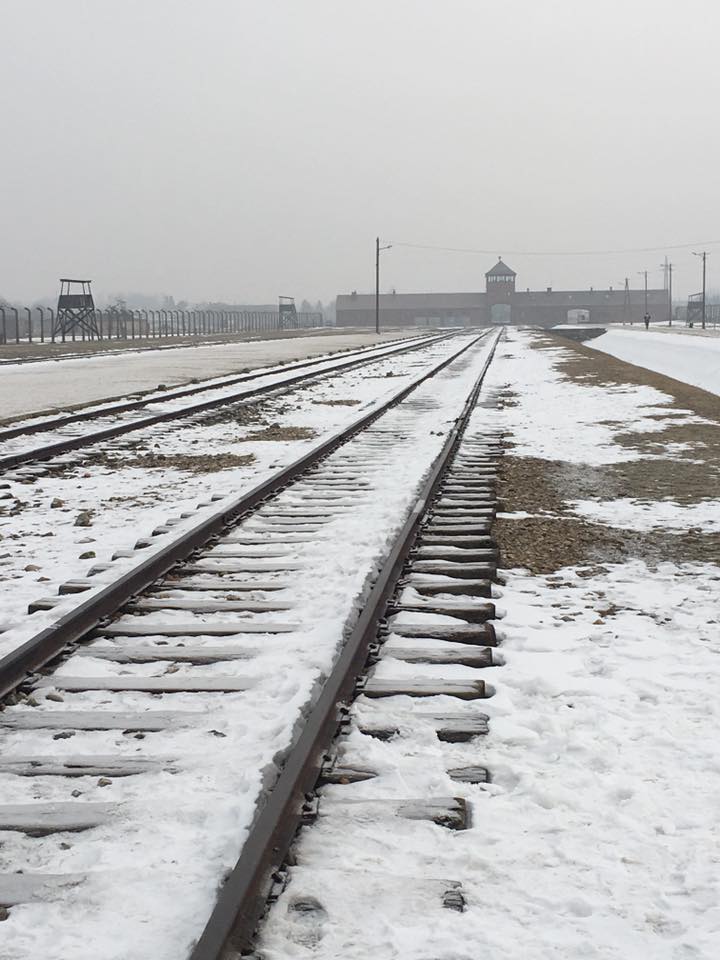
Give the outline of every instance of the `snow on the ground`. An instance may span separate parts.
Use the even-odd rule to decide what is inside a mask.
[[[708,499],[695,504],[682,504],[672,501],[646,501],[630,498],[619,498],[611,501],[579,500],[568,501],[574,512],[586,519],[621,528],[642,531],[661,528],[680,533],[692,528],[700,528],[707,532],[720,532],[720,499]]]
[[[645,956],[654,960],[716,960],[720,946],[720,858],[716,849],[720,825],[720,755],[717,748],[720,670],[720,568],[711,564],[663,563],[651,568],[640,560],[606,566],[606,572],[566,568],[546,577],[508,570],[502,600],[505,665],[491,672],[496,695],[482,705],[491,718],[489,738],[477,751],[493,772],[493,783],[476,802],[481,827],[469,852],[480,858],[473,873],[474,897],[472,928],[461,933],[486,960],[620,960]],[[603,422],[610,415],[620,430],[647,431],[646,404],[663,402],[656,392],[637,386],[599,388],[564,379],[553,367],[551,351],[528,349],[528,334],[514,333],[501,352],[515,355],[491,368],[489,383],[510,383],[518,406],[508,406],[497,418],[521,444],[512,454],[589,464],[625,460],[627,450],[613,445]],[[615,501],[611,504],[572,504],[596,522],[642,529],[643,522],[676,530],[700,527],[709,533],[718,529],[718,501],[689,505]],[[626,342],[644,341],[647,334],[638,332]]]
[[[83,413],[93,413],[92,419],[57,427],[56,422],[68,411],[58,411],[59,417],[54,414],[13,420],[12,430],[25,430],[32,425],[36,432],[22,433],[0,442],[0,456],[9,456],[32,451],[47,444],[57,443],[64,439],[92,434],[122,422],[131,423],[160,414],[166,414],[172,411],[187,411],[197,404],[201,405],[220,400],[237,401],[246,397],[251,399],[258,391],[274,385],[280,386],[298,377],[310,377],[311,373],[328,373],[358,359],[369,364],[373,357],[404,360],[401,352],[403,345],[393,344],[313,358],[312,370],[292,364],[258,368],[250,379],[237,381],[237,374],[228,377],[210,378],[203,381],[201,393],[193,393],[193,386],[175,390],[148,391],[144,398],[145,405],[138,409],[118,411],[116,403],[87,404],[83,408]],[[432,348],[437,339],[421,338],[411,342]]]
[[[476,809],[490,829],[476,838],[484,859],[472,880],[476,916],[474,943],[477,953],[491,960],[572,960],[651,957],[655,960],[715,960],[720,942],[720,863],[714,850],[720,826],[720,761],[717,748],[720,633],[716,620],[720,570],[710,565],[664,564],[650,571],[643,562],[629,562],[587,579],[568,568],[551,578],[512,573],[502,601],[509,614],[503,622],[505,666],[492,672],[497,694],[484,704],[490,717],[490,734],[483,756],[493,773],[493,783]]]
[[[715,322],[711,323],[708,322],[704,330],[700,324],[690,327],[681,322],[676,322],[671,325],[666,321],[655,321],[650,323],[650,328],[656,332],[682,336],[715,338],[720,337],[720,330]],[[614,324],[610,329],[619,329]]]
[[[512,341],[501,348],[504,363],[491,366],[492,383],[499,368],[510,370],[508,384],[524,416],[513,417],[514,454],[598,465],[638,459],[643,455],[615,440],[622,422],[641,432],[662,432],[669,423],[663,417],[671,398],[653,387],[624,384],[601,386],[588,383],[581,386],[555,373],[553,358],[559,359],[565,354],[563,346],[533,352],[523,346],[522,333],[516,331]],[[673,423],[677,425],[705,422],[691,412],[673,408]]]
[[[57,359],[28,364],[4,365],[0,379],[0,414],[2,418],[26,416],[49,409],[84,403],[93,403],[143,390],[153,390],[160,384],[171,385],[184,384],[195,378],[213,378],[253,368],[300,360],[342,350],[367,346],[377,342],[418,335],[416,330],[394,331],[376,336],[374,332],[323,336],[311,335],[279,339],[234,342],[200,346],[171,348],[133,353],[89,355],[76,359]]]
[[[237,497],[384,400],[445,357],[459,350],[468,337],[436,344],[416,353],[386,359],[310,384],[301,385],[277,399],[264,398],[259,409],[268,421],[283,427],[307,428],[317,434],[311,439],[281,440],[252,440],[253,432],[265,424],[173,422],[130,435],[131,442],[141,444],[125,454],[128,461],[105,465],[84,465],[82,451],[77,451],[78,466],[62,475],[47,474],[32,484],[13,482],[9,490],[22,506],[13,513],[13,500],[0,501],[11,509],[4,515],[0,508],[0,581],[4,581],[0,609],[0,625],[7,628],[0,636],[0,656],[79,600],[77,595],[62,598],[54,613],[36,613],[30,618],[25,615],[29,602],[56,595],[59,583],[84,577],[91,566],[108,561],[116,550],[132,550],[138,537],[148,537],[155,527],[184,511],[193,516],[174,528],[173,534],[198,521],[197,505],[213,494]],[[196,473],[170,466],[142,467],[142,454],[158,450],[167,456],[254,455],[254,463]],[[147,556],[147,551],[135,560],[118,561],[104,579],[116,578],[119,569]],[[92,510],[90,526],[74,525],[82,512]],[[123,450],[128,438],[120,438],[101,447]],[[341,400],[359,401],[353,406],[342,405]],[[158,536],[158,547],[167,541]]]
[[[681,334],[661,333],[651,330],[625,328],[611,330],[586,344],[593,349],[608,353],[620,359],[671,377],[720,395],[720,339],[708,337],[689,337]]]

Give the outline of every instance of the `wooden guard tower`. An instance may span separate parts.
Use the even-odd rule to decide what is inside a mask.
[[[298,319],[295,305],[293,297],[279,296],[279,323],[280,329],[297,328],[298,324]]]
[[[69,332],[73,334],[78,330],[85,334],[91,339],[102,339],[98,326],[93,299],[90,287],[92,281],[61,278],[61,290],[58,298],[56,314],[53,331],[55,338],[59,335],[64,339]]]

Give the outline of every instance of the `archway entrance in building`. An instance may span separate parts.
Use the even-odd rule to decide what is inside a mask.
[[[490,320],[492,324],[503,325],[509,324],[511,320],[511,306],[508,304],[500,304],[493,304],[490,309]]]
[[[567,311],[567,323],[573,324],[582,323],[590,323],[590,312],[586,309],[578,308],[580,309],[571,309]]]

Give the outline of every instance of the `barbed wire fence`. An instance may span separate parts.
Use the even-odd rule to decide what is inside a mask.
[[[325,326],[323,314],[319,312],[298,312],[290,317],[273,311],[195,310],[165,309],[109,309],[95,311],[100,340],[138,340],[184,338],[210,338],[295,329],[308,329]],[[52,307],[0,305],[0,344],[8,344],[83,341],[91,338],[79,330],[63,336],[55,336],[53,332],[55,313]]]

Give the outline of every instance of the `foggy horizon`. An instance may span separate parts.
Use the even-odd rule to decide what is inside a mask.
[[[135,292],[197,302],[272,303],[280,293],[327,303],[340,293],[373,291],[375,236],[395,245],[382,255],[382,292],[479,291],[498,255],[517,272],[517,290],[621,288],[625,277],[639,290],[647,269],[649,288],[662,288],[664,255],[674,264],[673,287],[677,299],[701,289],[701,269],[693,251],[708,250],[708,290],[720,288],[720,267],[713,214],[718,192],[712,165],[719,135],[706,116],[720,83],[714,60],[720,12],[709,0],[692,0],[681,9],[667,0],[576,4],[565,0],[495,4],[465,0],[368,0],[357,9],[325,0],[274,3],[112,0],[2,0],[0,14],[4,42],[1,103],[3,240],[0,262],[0,297],[28,303],[57,294],[59,276],[90,277],[97,298]],[[401,246],[400,242],[494,253],[453,252]],[[624,251],[654,247],[647,252],[583,254],[579,251]]]

